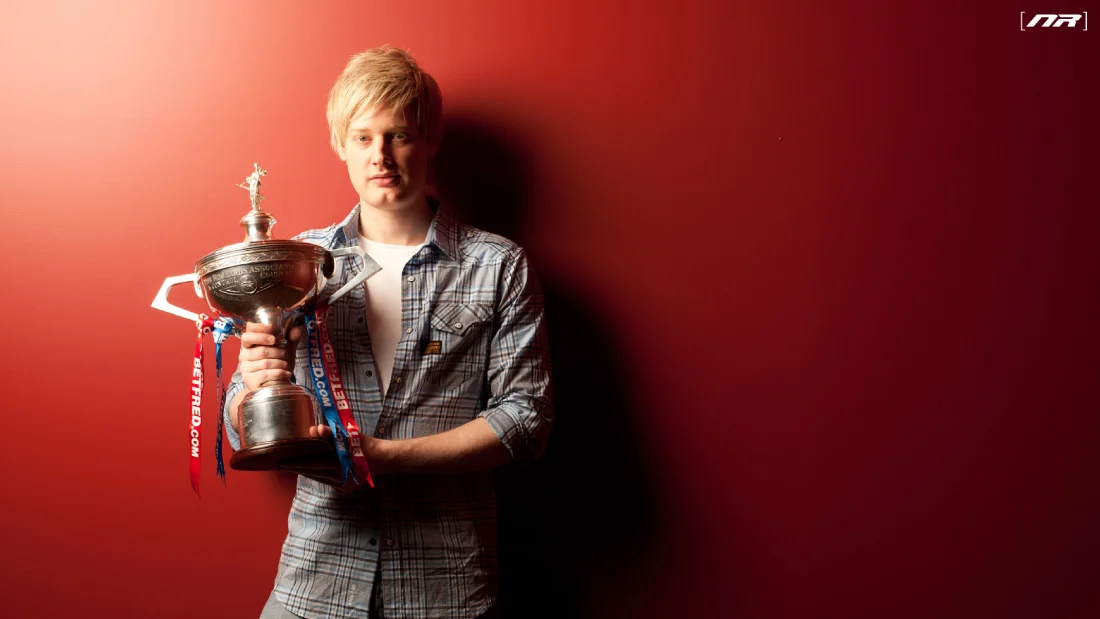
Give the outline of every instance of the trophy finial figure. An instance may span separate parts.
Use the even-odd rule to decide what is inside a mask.
[[[267,171],[261,168],[258,163],[254,163],[254,171],[238,186],[250,190],[251,211],[241,219],[241,226],[245,228],[246,234],[245,242],[254,242],[271,240],[271,228],[276,222],[275,218],[261,209],[259,205],[264,198],[259,192],[261,184],[260,178],[267,175]]]
[[[249,190],[251,204],[253,210],[259,210],[259,203],[265,198],[259,192],[261,184],[260,177],[266,176],[267,171],[261,168],[258,163],[254,163],[254,171],[241,183],[236,186]]]

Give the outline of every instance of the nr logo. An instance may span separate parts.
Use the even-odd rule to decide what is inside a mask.
[[[1024,31],[1035,28],[1077,28],[1079,21],[1083,27],[1078,29],[1081,31],[1087,31],[1087,10],[1079,14],[1032,14],[1022,11],[1020,13],[1020,30]]]

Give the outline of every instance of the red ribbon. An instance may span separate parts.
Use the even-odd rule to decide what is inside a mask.
[[[352,413],[349,400],[344,389],[334,349],[329,334],[327,321],[329,305],[322,303],[316,309],[319,342],[321,347],[321,356],[335,405],[343,425],[349,434],[348,447],[352,456],[355,479],[361,484],[364,480],[372,489],[374,485],[361,443],[361,433]]]
[[[215,321],[205,315],[200,315],[200,319],[196,322],[198,333],[191,376],[190,401],[189,447],[190,453],[189,468],[191,485],[195,494],[199,496],[199,486],[201,471],[201,446],[202,400],[204,381],[203,336],[212,330]]]

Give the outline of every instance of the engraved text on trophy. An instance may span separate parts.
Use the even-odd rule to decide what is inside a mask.
[[[204,283],[210,295],[222,310],[234,314],[250,314],[257,306],[289,308],[299,305],[309,294],[317,282],[316,265],[301,260],[244,264],[223,268],[206,276]]]

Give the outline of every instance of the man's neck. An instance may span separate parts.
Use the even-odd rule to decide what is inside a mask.
[[[361,201],[359,224],[359,235],[371,241],[391,245],[418,245],[424,243],[433,217],[433,213],[426,197],[422,196],[415,205],[393,211],[380,210]]]

